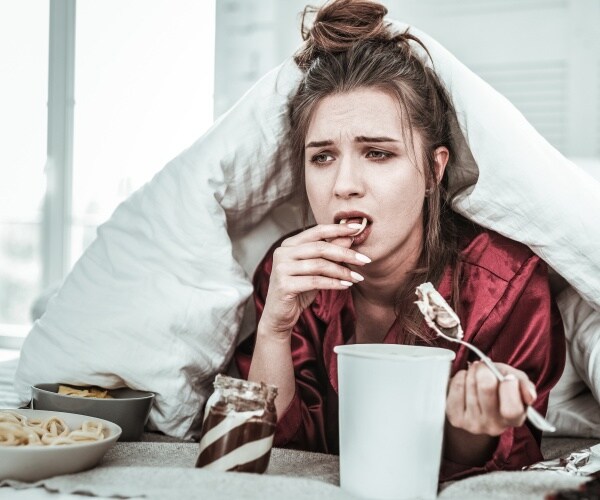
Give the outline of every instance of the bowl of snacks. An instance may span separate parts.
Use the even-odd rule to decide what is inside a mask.
[[[154,393],[126,388],[112,389],[108,390],[96,387],[87,387],[46,383],[32,386],[32,398],[31,405],[32,409],[67,412],[101,418],[115,423],[122,428],[121,441],[135,441],[140,439],[147,421],[154,398]]]
[[[0,410],[0,480],[11,479],[30,482],[58,475],[79,472],[96,466],[121,435],[121,427],[107,420],[87,416],[61,412],[23,409]]]

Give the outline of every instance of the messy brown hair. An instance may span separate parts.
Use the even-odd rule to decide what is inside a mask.
[[[422,317],[414,304],[416,286],[426,281],[438,284],[447,265],[452,265],[455,269],[458,261],[457,228],[458,215],[450,210],[447,172],[453,168],[456,161],[456,147],[452,132],[456,116],[450,97],[433,70],[428,66],[414,48],[419,47],[429,58],[429,53],[423,43],[408,31],[394,33],[384,18],[387,13],[386,7],[376,2],[365,0],[336,0],[327,2],[322,8],[306,7],[302,16],[302,34],[305,44],[294,56],[295,62],[304,73],[302,81],[289,106],[291,159],[297,179],[303,188],[304,204],[308,212],[308,201],[304,182],[305,140],[310,122],[318,103],[327,96],[363,88],[379,89],[393,96],[399,103],[403,121],[407,124],[404,141],[411,146],[415,165],[419,159],[423,164],[428,195],[424,198],[424,242],[417,266],[397,292],[396,314],[399,318],[402,336],[398,341],[407,344],[430,340],[431,336],[423,327]],[[434,151],[442,145],[451,153],[441,182],[436,182]],[[454,272],[451,303],[458,310],[459,272]],[[417,159],[413,139],[416,131],[422,139],[423,158]],[[307,27],[307,17],[314,13],[314,20],[311,27]]]

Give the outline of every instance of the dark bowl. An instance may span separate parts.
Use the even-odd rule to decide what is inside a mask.
[[[74,413],[104,419],[119,425],[123,430],[119,441],[137,441],[141,437],[151,409],[155,393],[124,388],[108,390],[113,399],[89,398],[57,394],[59,384],[44,383],[32,386],[32,394],[31,409]],[[85,389],[85,387],[74,386],[69,384],[69,386],[78,389]]]

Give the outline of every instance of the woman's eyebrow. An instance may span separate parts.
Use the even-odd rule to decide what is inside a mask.
[[[355,142],[362,143],[366,143],[370,142],[374,143],[393,142],[400,142],[399,140],[383,136],[379,137],[358,136],[355,138]],[[308,143],[305,147],[305,149],[314,148],[333,145],[335,143],[331,140],[324,140],[322,141],[312,141]]]
[[[364,142],[374,142],[376,143],[381,142],[400,142],[399,140],[387,137],[373,137],[359,136],[355,138],[355,142],[363,143]]]
[[[305,146],[305,149],[312,148],[316,148],[325,146],[329,146],[334,144],[332,140],[325,140],[323,141],[313,141],[309,143]]]

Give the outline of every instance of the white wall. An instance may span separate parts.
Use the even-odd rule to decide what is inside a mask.
[[[600,0],[387,0],[390,17],[411,23],[436,38],[472,69],[511,100],[540,132],[565,155],[577,157],[600,157]],[[217,22],[215,88],[215,117],[227,110],[260,76],[292,54],[301,41],[299,30],[300,22],[299,14],[306,3],[323,4],[301,0],[217,0]]]

